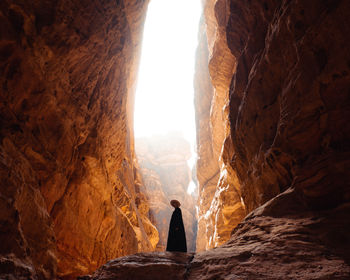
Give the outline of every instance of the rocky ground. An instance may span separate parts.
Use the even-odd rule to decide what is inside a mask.
[[[289,279],[312,280],[310,279],[345,280],[350,278],[350,261],[348,252],[350,244],[346,241],[350,226],[348,222],[350,210],[350,204],[346,204],[332,210],[324,211],[308,211],[302,206],[299,194],[294,190],[290,189],[254,211],[235,229],[229,241],[220,247],[194,254],[163,252],[139,254],[120,258],[109,262],[97,270],[93,275],[82,278],[98,280],[105,279],[203,279],[207,280],[222,279],[239,279],[243,280],[260,279]],[[305,211],[303,215],[297,213],[302,207]],[[292,208],[291,201],[294,203]]]

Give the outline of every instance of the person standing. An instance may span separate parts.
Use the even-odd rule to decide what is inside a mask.
[[[182,217],[182,213],[180,207],[181,203],[177,200],[171,200],[170,203],[175,209],[173,212],[170,222],[169,229],[167,244],[166,251],[168,251],[187,252],[187,248],[185,230]]]

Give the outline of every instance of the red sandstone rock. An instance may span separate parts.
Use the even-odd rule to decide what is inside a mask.
[[[235,70],[236,63],[235,58],[227,46],[226,33],[226,26],[229,12],[229,8],[225,1],[204,1],[204,20],[201,24],[200,31],[200,40],[197,52],[197,61],[195,79],[195,97],[197,128],[197,151],[198,155],[197,170],[199,185],[198,218],[198,228],[197,251],[216,247],[229,239],[231,230],[245,217],[245,210],[241,200],[240,185],[235,170],[231,167],[230,163],[233,152],[230,134],[230,126],[228,118],[229,89],[232,76]]]
[[[141,35],[145,13],[148,1],[17,1],[3,0],[0,5],[0,174],[1,179],[0,200],[1,243],[0,247],[1,263],[0,279],[11,272],[18,280],[21,274],[26,280],[30,276],[49,279],[55,278],[57,266],[58,275],[68,277],[92,271],[109,259],[136,252],[153,250],[157,232],[149,219],[146,200],[142,189],[135,188],[136,172],[134,165],[133,139],[131,121],[133,95]]]
[[[247,3],[243,1],[204,1],[207,26],[208,47],[214,50],[208,54],[211,79],[217,91],[230,86],[229,103],[221,107],[229,112],[231,137],[226,137],[222,150],[223,167],[219,170],[222,178],[228,169],[228,178],[236,188],[238,195],[242,197],[248,213],[291,186],[303,191],[306,203],[315,208],[333,207],[349,201],[348,145],[350,137],[348,121],[350,104],[348,91],[349,79],[349,40],[343,36],[349,28],[349,4],[345,1],[268,1]],[[226,194],[220,184],[214,187],[218,174],[209,187],[200,182],[200,190],[207,189],[200,194],[203,202],[201,216],[199,222],[199,231],[210,232],[205,245],[210,248],[210,238],[217,236],[215,228],[224,228],[222,220],[210,218],[216,214],[214,193]],[[231,55],[237,60],[236,72],[230,78],[224,64],[214,61],[228,61]],[[211,120],[211,131],[202,125],[198,127],[200,136],[205,133],[217,137],[218,133],[214,133],[215,127],[220,126]],[[203,141],[199,136],[199,155],[204,155],[214,146]],[[201,106],[211,107],[212,115],[214,106],[217,102],[213,100],[209,106],[204,98]],[[197,171],[199,175],[208,173],[199,161]],[[222,59],[226,39],[230,53]],[[214,9],[217,22],[216,30],[213,14]],[[208,91],[204,90],[197,94],[203,94]],[[198,117],[202,114],[197,108]],[[214,70],[217,64],[219,70]],[[221,207],[216,207],[219,213]]]
[[[185,279],[187,272],[189,262],[193,258],[193,254],[177,252],[155,252],[153,253],[144,253],[123,257],[109,262],[97,270],[93,275],[81,277],[78,279],[84,280],[120,279],[127,280],[143,279],[162,280],[164,279],[175,280]]]
[[[199,187],[198,188],[198,234],[196,245],[198,251],[206,249],[209,243],[207,239],[213,234],[213,230],[208,225],[212,225],[206,221],[205,214],[209,209],[214,195],[216,186],[219,178],[219,167],[218,160],[214,155],[212,147],[212,136],[210,122],[210,108],[213,95],[213,88],[210,79],[208,65],[208,50],[206,34],[204,26],[203,17],[200,24],[199,41],[199,45],[196,54],[196,72],[195,74],[196,78],[194,83],[195,95],[196,128],[197,140],[197,149],[198,159],[196,165],[196,175]]]
[[[242,196],[249,212],[290,186],[301,189],[305,196],[305,202],[318,208],[333,207],[349,200],[349,177],[348,146],[350,134],[348,122],[350,101],[348,92],[349,78],[349,39],[343,36],[349,28],[349,15],[350,7],[348,1],[270,1],[249,4],[238,1],[231,1],[231,13],[227,28],[228,45],[238,60],[237,71],[233,79],[230,94],[230,119],[233,126],[231,131],[235,155],[232,160],[232,164],[242,184]]]

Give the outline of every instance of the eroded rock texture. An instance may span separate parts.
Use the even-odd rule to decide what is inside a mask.
[[[350,115],[349,100],[349,39],[342,35],[348,33],[350,8],[348,1],[279,1],[249,2],[233,1],[204,1],[208,43],[209,74],[216,93],[229,85],[228,103],[220,107],[221,112],[228,110],[230,132],[222,143],[221,156],[210,156],[210,158],[226,166],[232,185],[236,186],[238,197],[242,197],[247,213],[289,188],[293,187],[302,193],[306,204],[313,209],[322,209],[336,207],[349,201],[349,128],[347,124]],[[204,179],[200,185],[200,201],[204,201],[201,212],[203,222],[199,221],[199,231],[209,232],[213,241],[218,237],[215,228],[223,227],[224,221],[213,217],[216,212],[212,210],[217,200],[214,194],[222,190],[220,182],[214,187],[219,175],[215,175],[209,185]],[[206,156],[211,147],[215,147],[214,142],[208,143],[199,138],[199,157]],[[211,132],[203,125],[199,127],[199,135],[211,135],[216,138],[219,133],[214,133],[215,122],[210,118]],[[211,117],[215,112],[215,92],[213,100],[209,106],[208,100],[204,98],[199,103],[211,108]],[[201,183],[201,174],[209,174],[208,168],[198,161],[198,176]],[[200,248],[213,246],[207,234],[207,239]],[[209,96],[208,88],[199,89],[200,94]],[[213,17],[217,20],[216,30],[212,30]],[[216,173],[220,168],[220,176],[224,176],[223,168],[215,166]],[[197,84],[203,78],[197,74]],[[197,114],[201,117],[201,111],[197,109]],[[227,201],[237,201],[236,197]],[[220,195],[224,195],[227,191],[223,190]]]
[[[229,12],[229,8],[225,1],[209,0],[211,1],[203,1],[203,18],[200,25],[199,38],[199,45],[197,51],[195,82],[195,95],[197,138],[197,151],[198,155],[197,168],[197,174],[199,185],[198,216],[198,229],[197,250],[204,250],[220,245],[229,239],[231,231],[245,216],[245,207],[241,200],[240,185],[235,171],[230,164],[233,152],[230,133],[230,125],[228,116],[229,92],[230,84],[236,65],[236,60],[227,46],[226,33],[226,26]]]
[[[119,271],[133,265],[133,272],[142,270],[148,279],[156,278],[158,274],[152,275],[154,268],[163,262],[170,266],[160,272],[177,279],[350,279],[349,200],[349,127],[346,123],[349,119],[349,40],[344,36],[350,28],[350,3],[346,1],[232,1],[216,2],[214,10],[228,9],[226,31],[227,45],[237,64],[236,72],[232,72],[228,99],[229,103],[228,114],[230,120],[229,133],[224,135],[221,155],[215,154],[215,136],[212,119],[216,89],[213,73],[209,71],[215,90],[205,87],[208,83],[208,71],[198,72],[204,78],[202,84],[197,83],[197,90],[202,87],[203,95],[197,95],[197,112],[199,128],[199,142],[207,145],[199,148],[198,176],[201,200],[207,215],[199,226],[199,230],[203,235],[211,231],[211,236],[207,234],[201,248],[212,246],[208,237],[215,238],[214,227],[220,228],[222,221],[213,221],[213,209],[214,193],[221,188],[215,186],[217,172],[222,172],[221,163],[232,170],[236,177],[238,197],[242,197],[248,216],[234,229],[228,242],[217,248],[195,254],[192,260],[190,255],[182,255],[182,261],[173,262],[171,257],[166,254],[166,260],[159,261],[160,254],[154,253],[132,263],[124,258],[115,261]],[[110,265],[99,270],[91,279],[112,279],[109,275],[114,267]],[[216,60],[203,44],[197,55],[207,59]],[[174,276],[171,272],[178,263],[182,265],[179,276]],[[187,262],[185,276],[183,263]],[[206,189],[210,184],[214,190]],[[206,112],[210,107],[211,115]],[[198,100],[203,102],[199,107]]]
[[[343,205],[335,209],[323,211],[313,211],[305,208],[303,196],[294,189],[289,189],[252,212],[234,230],[230,240],[220,247],[196,254],[190,265],[188,279],[298,279],[335,279],[344,280],[350,278],[350,268],[348,248],[343,247],[348,241],[347,233],[350,229],[348,221],[349,204]],[[342,231],[338,232],[341,227]]]
[[[311,207],[322,209],[336,206],[349,201],[349,147],[350,127],[347,123],[349,119],[349,62],[350,54],[348,50],[350,42],[344,34],[350,29],[349,19],[350,7],[348,1],[267,1],[259,3],[244,4],[239,1],[230,1],[231,12],[227,28],[228,45],[237,60],[237,71],[233,79],[230,94],[230,120],[232,127],[231,133],[235,154],[232,160],[232,165],[236,171],[241,182],[242,194],[248,212],[270,199],[291,186],[301,191],[305,197],[305,202]]]
[[[187,275],[188,264],[193,257],[193,254],[189,253],[171,252],[157,252],[155,253],[142,253],[129,256],[110,261],[96,271],[93,275],[89,276],[80,277],[79,280],[126,279],[124,280],[145,279],[159,280],[168,279],[172,280],[179,279],[184,279]]]
[[[197,226],[195,207],[195,200],[193,196],[187,193],[187,189],[192,178],[191,171],[187,161],[191,158],[191,152],[190,145],[183,137],[174,133],[170,133],[165,135],[157,135],[147,138],[136,138],[135,144],[138,161],[143,184],[148,197],[149,205],[153,223],[157,227],[159,234],[159,240],[157,247],[157,251],[165,251],[167,243],[169,225],[171,216],[174,209],[170,204],[170,200],[175,199],[180,201],[185,230],[186,234],[187,248],[189,252],[195,251]]]
[[[2,277],[12,273],[16,279],[34,277],[54,279],[56,274],[67,277],[92,271],[111,258],[140,251],[152,250],[158,241],[157,231],[150,221],[148,204],[142,190],[135,187],[134,183],[137,173],[134,164],[133,142],[129,116],[132,112],[133,94],[141,33],[148,1],[65,1],[15,1],[5,0],[0,2],[0,82],[1,86],[0,129],[0,166],[1,186],[0,195],[1,227],[0,266]]]

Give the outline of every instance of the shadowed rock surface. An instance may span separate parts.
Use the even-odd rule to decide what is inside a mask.
[[[207,43],[201,43],[199,51],[203,60],[207,59],[209,65],[208,70],[203,70],[202,64],[197,65],[196,94],[203,97],[198,99],[196,107],[199,126],[198,152],[199,158],[197,172],[200,185],[199,223],[197,247],[208,248],[228,239],[230,235],[221,234],[229,231],[245,216],[240,212],[230,212],[229,219],[224,214],[225,206],[232,206],[242,198],[246,214],[290,187],[295,188],[303,194],[304,204],[313,209],[322,210],[337,207],[350,201],[349,162],[350,125],[348,125],[350,108],[349,92],[350,76],[349,40],[345,35],[350,27],[349,18],[350,6],[348,1],[257,1],[249,2],[236,0],[228,1],[204,1]],[[221,155],[215,155],[215,145],[213,141],[220,135],[214,132],[215,122],[213,118],[216,110],[220,112],[228,111],[230,133],[221,142]],[[217,110],[215,98],[222,88],[228,90],[228,101]],[[214,87],[214,95],[201,82],[208,74]],[[208,110],[203,108],[210,108],[211,120],[200,118]],[[230,62],[237,65],[233,69],[225,66]],[[234,196],[228,194],[236,189]],[[346,237],[345,244],[350,242]]]
[[[237,173],[241,184],[242,196],[248,213],[252,210],[291,186],[301,191],[305,196],[306,203],[320,209],[337,206],[349,201],[349,146],[350,128],[348,124],[350,103],[349,96],[350,65],[349,40],[342,35],[350,28],[349,16],[350,6],[349,1],[269,1],[249,4],[238,1],[230,1],[231,12],[228,20],[227,31],[228,45],[237,60],[237,70],[232,80],[230,92],[230,112],[231,132],[234,154],[231,164]]]
[[[100,279],[123,279],[127,280],[142,279],[151,279],[158,280],[167,279],[171,280],[180,279],[185,279],[189,263],[193,257],[193,254],[176,252],[155,252],[153,253],[141,253],[125,257],[110,261],[99,269],[91,276],[80,277],[77,279],[85,280]]]

